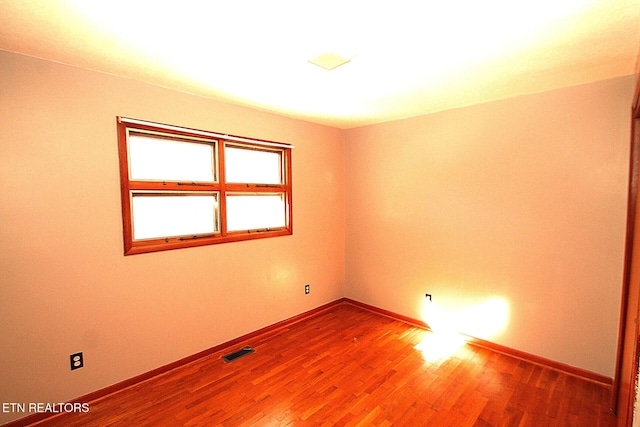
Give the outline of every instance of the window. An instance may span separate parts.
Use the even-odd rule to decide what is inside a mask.
[[[245,240],[280,236],[292,234],[291,145],[226,135],[118,117],[118,142],[119,146],[125,255]]]

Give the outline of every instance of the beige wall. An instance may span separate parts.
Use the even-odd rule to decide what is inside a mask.
[[[623,263],[631,97],[634,79],[628,77],[533,95],[346,131],[347,256],[346,288],[348,297],[412,317],[431,320],[434,312],[467,333],[499,344],[612,377],[614,371]],[[426,292],[433,294],[433,305],[425,308]]]
[[[342,297],[344,293],[344,151],[341,131],[126,80],[0,51],[0,255],[0,402],[59,402],[74,398],[158,367]],[[116,115],[290,143],[296,146],[293,153],[294,235],[283,237],[124,257],[123,250],[116,131]],[[85,368],[70,372],[69,354],[84,351]],[[0,413],[0,424],[20,415]],[[311,283],[311,295],[304,296],[304,283]]]
[[[460,109],[422,117],[344,131],[0,51],[0,294],[0,402],[59,402],[80,396],[345,296],[413,317],[424,317],[424,292],[434,294],[433,307],[465,331],[507,346],[609,376],[613,376],[619,309],[625,218],[630,106],[633,78],[623,78]],[[294,236],[123,257],[115,117],[119,115],[227,133],[294,143]],[[489,312],[505,315],[503,329],[479,330]],[[68,355],[83,350],[86,367],[70,372]],[[0,424],[20,415],[0,413]],[[311,295],[303,296],[303,284],[312,283]]]

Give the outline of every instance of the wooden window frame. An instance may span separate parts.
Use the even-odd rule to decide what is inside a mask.
[[[236,136],[120,117],[117,117],[117,128],[121,191],[124,249],[124,255],[130,255],[224,243],[293,235],[291,156],[293,146],[283,143]],[[131,180],[130,175],[128,144],[129,132],[151,133],[168,139],[193,138],[202,143],[211,143],[214,148],[214,183],[198,183],[169,181]],[[178,195],[189,193],[217,193],[218,197],[217,231],[212,234],[165,237],[136,241],[133,237],[133,218],[131,202],[134,193],[146,193],[166,193]],[[256,229],[227,232],[226,203],[227,193],[254,195],[276,193],[283,193],[285,204],[285,226],[274,228]],[[225,175],[224,149],[226,145],[256,150],[276,152],[281,153],[282,184],[226,183]]]

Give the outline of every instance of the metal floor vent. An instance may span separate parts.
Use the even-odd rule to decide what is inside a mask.
[[[252,353],[256,351],[253,348],[249,347],[242,348],[242,349],[224,356],[222,358],[224,361],[228,363],[233,361],[239,358]]]

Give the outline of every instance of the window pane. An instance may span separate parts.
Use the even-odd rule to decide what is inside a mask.
[[[282,184],[282,153],[279,151],[264,151],[232,146],[225,146],[225,172],[226,182],[233,183],[274,184]]]
[[[227,231],[235,231],[282,227],[286,226],[285,196],[283,192],[278,194],[238,195],[228,194],[226,199],[227,227]]]
[[[217,222],[217,214],[218,206],[216,193],[209,193],[201,195],[191,195],[147,193],[134,193],[132,196],[133,240],[137,240],[181,236],[210,234],[218,231]]]
[[[135,180],[146,180],[192,182],[214,182],[214,144],[198,143],[166,138],[158,136],[135,133],[130,133],[128,140],[130,179]]]

